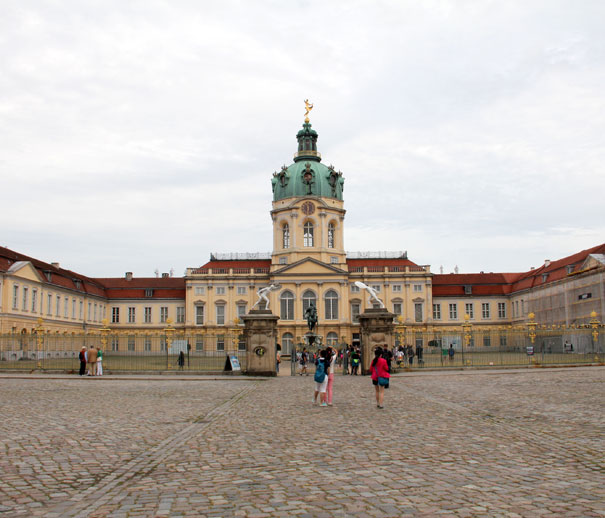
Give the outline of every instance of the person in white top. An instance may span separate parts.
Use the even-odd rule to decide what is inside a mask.
[[[327,402],[328,406],[332,406],[333,402],[333,385],[335,373],[335,369],[337,358],[337,352],[335,348],[328,346],[327,350],[330,355],[330,359],[328,363],[329,367],[328,381],[327,388]]]

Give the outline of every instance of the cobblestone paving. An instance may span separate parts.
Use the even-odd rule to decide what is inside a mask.
[[[334,407],[322,408],[311,405],[312,377],[281,377],[266,381],[246,379],[220,380],[0,379],[0,474],[0,516],[128,518],[132,517],[263,516],[402,516],[605,517],[605,368],[575,369],[406,375],[394,378],[385,398],[385,410],[376,409],[369,378],[342,376],[336,377]]]

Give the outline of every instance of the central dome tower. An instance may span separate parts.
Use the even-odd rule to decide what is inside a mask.
[[[288,166],[283,166],[279,172],[275,172],[272,179],[273,201],[271,215],[273,220],[274,240],[272,258],[272,270],[278,269],[282,266],[309,258],[346,270],[346,255],[344,250],[343,233],[344,210],[343,198],[344,176],[332,166],[325,166],[321,161],[321,155],[317,150],[318,135],[307,118],[297,134],[298,149],[294,156],[294,163]]]

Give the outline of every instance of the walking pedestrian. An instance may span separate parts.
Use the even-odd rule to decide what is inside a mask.
[[[455,351],[453,345],[454,344],[450,344],[448,351],[449,360],[452,361],[454,360]]]
[[[185,359],[184,352],[181,350],[179,353],[177,361],[179,368],[179,370],[183,370],[184,368]]]
[[[308,358],[308,353],[305,347],[303,350],[300,356],[300,363],[301,369],[300,373],[301,377],[304,373],[307,377],[309,375],[307,370]]]
[[[333,386],[335,374],[335,368],[338,356],[337,352],[334,348],[329,346],[327,349],[328,353],[326,359],[328,366],[329,364],[328,370],[327,397],[327,405],[332,407],[333,401]]]
[[[411,367],[413,366],[414,356],[414,350],[412,345],[410,345],[408,350],[408,354],[409,366]]]
[[[317,404],[318,394],[320,397],[320,406],[325,407],[327,406],[326,399],[326,393],[328,381],[326,357],[326,350],[324,349],[320,351],[320,355],[316,361],[316,371],[314,376],[315,386],[315,390],[313,400],[313,405]]]
[[[98,349],[97,354],[97,363],[96,368],[97,366],[97,370],[96,372],[97,376],[102,376],[103,374],[103,363],[102,365],[103,359],[103,353],[101,349]]]
[[[352,353],[351,356],[351,375],[357,375],[361,357],[358,348],[355,348]]]
[[[86,371],[86,348],[87,347],[83,346],[78,356],[79,356],[80,365],[79,374],[81,376],[85,375]]]
[[[383,405],[384,399],[384,390],[389,388],[389,383],[390,375],[387,362],[383,356],[383,351],[379,346],[375,350],[375,356],[370,367],[372,383],[375,388],[375,393],[377,408],[381,409],[385,407]]]

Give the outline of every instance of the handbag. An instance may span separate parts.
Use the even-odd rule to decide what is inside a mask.
[[[388,386],[389,384],[389,378],[382,377],[378,377],[378,385],[381,386]]]

